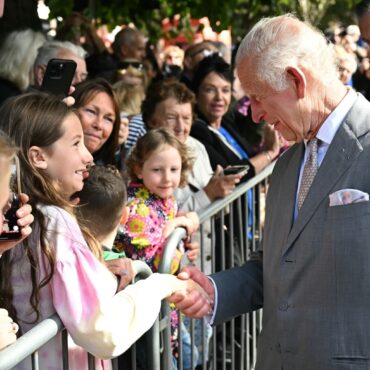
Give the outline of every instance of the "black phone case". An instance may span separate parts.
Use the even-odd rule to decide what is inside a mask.
[[[8,229],[4,231],[0,235],[0,240],[13,240],[21,238],[21,229],[17,223],[18,217],[16,216],[16,212],[19,208],[21,206],[18,194],[12,192],[12,199],[10,207],[4,215],[5,221],[4,219],[4,224],[6,224],[6,229]]]
[[[224,174],[225,175],[231,175],[240,174],[243,176],[248,173],[249,167],[248,165],[242,166],[232,166],[228,168],[225,168],[223,172]]]
[[[55,95],[65,97],[68,95],[69,91],[75,72],[77,65],[73,60],[63,59],[51,59],[48,63],[42,83],[41,87],[41,91],[48,92]]]

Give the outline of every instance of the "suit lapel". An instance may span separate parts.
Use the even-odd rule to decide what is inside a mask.
[[[274,240],[273,246],[279,246],[279,250],[274,251],[280,256],[285,245],[293,223],[295,198],[296,189],[301,160],[305,144],[301,143],[293,146],[285,153],[279,159],[274,168],[271,180],[271,185],[268,191],[266,206],[266,225],[264,233],[264,238]]]
[[[284,233],[283,240],[286,240],[290,232],[293,223],[295,199],[296,190],[301,160],[304,152],[304,144],[300,143],[290,149],[290,150],[294,151],[290,159],[285,168],[285,173],[279,173],[279,196],[278,194],[279,201],[279,207],[277,208],[275,217],[279,220],[278,226],[279,232]],[[284,214],[284,218],[280,216]]]
[[[289,249],[306,225],[310,220],[321,203],[326,200],[334,187],[341,177],[356,159],[363,149],[350,127],[344,122],[338,130],[329,148],[313,182],[306,199],[300,210],[291,230],[288,237],[287,242],[283,250],[283,254]]]

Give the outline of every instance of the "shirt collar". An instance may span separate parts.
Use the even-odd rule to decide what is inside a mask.
[[[348,92],[342,100],[334,110],[330,114],[324,122],[320,128],[316,136],[320,141],[329,145],[330,145],[337,131],[357,98],[357,94],[353,89],[349,89]]]

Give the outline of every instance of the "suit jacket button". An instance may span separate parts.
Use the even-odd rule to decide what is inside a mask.
[[[289,305],[287,303],[283,303],[279,306],[279,310],[284,311],[286,311],[288,309]]]

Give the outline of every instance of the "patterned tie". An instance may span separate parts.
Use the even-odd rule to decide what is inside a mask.
[[[315,176],[317,172],[318,166],[318,139],[314,138],[308,142],[307,149],[309,149],[309,155],[305,163],[301,180],[300,189],[299,188],[298,198],[297,202],[298,210],[300,209],[303,203],[311,185]]]

